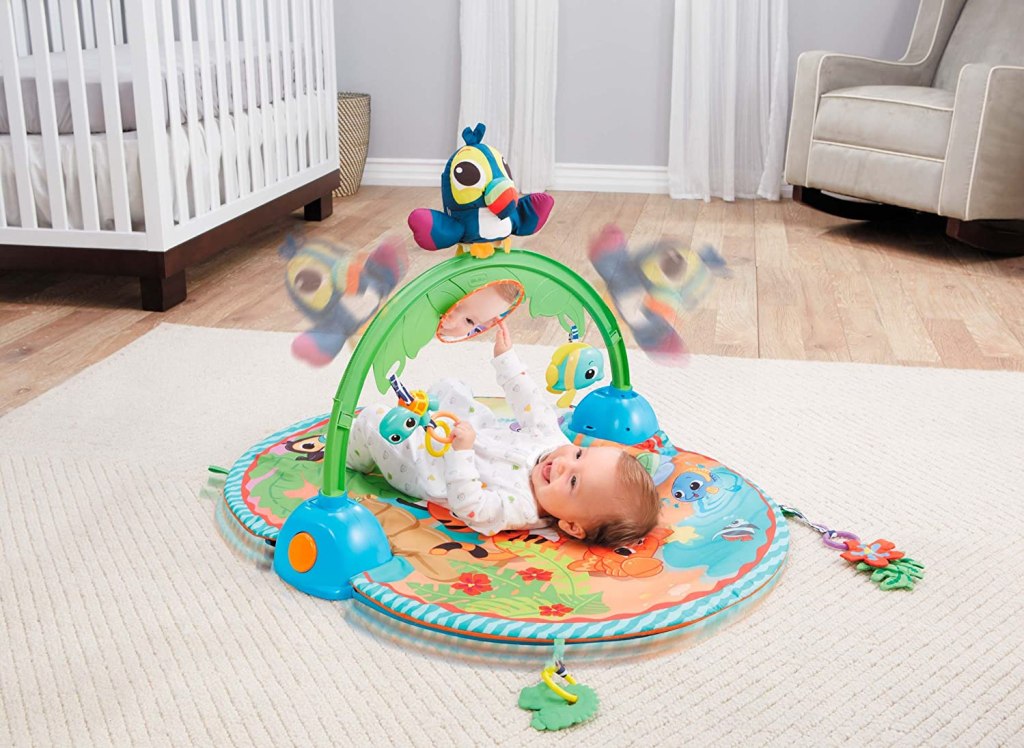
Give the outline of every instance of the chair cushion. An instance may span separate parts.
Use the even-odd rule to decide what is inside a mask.
[[[813,141],[863,148],[919,157],[944,160],[949,136],[954,100],[953,92],[936,88],[905,86],[861,86],[835,90],[821,97],[813,131]]]

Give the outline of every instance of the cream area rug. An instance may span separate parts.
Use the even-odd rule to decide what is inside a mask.
[[[801,526],[794,526],[790,560],[776,589],[747,615],[688,647],[642,658],[607,660],[570,647],[569,666],[602,700],[598,718],[567,733],[537,734],[516,705],[518,690],[537,681],[538,670],[514,658],[469,660],[382,636],[346,603],[315,600],[288,587],[262,565],[240,556],[223,536],[207,491],[207,464],[227,465],[260,438],[302,418],[328,410],[347,354],[326,370],[312,371],[289,356],[290,335],[166,325],[0,420],[0,612],[0,745],[520,745],[569,739],[589,745],[1024,745],[1024,500],[1024,378],[1021,374],[697,357],[685,369],[664,370],[633,354],[633,384],[653,402],[665,429],[680,446],[714,456],[813,518],[872,540],[886,536],[926,565],[927,577],[912,591],[881,592]],[[462,348],[428,346],[403,378],[415,387],[457,370],[482,394],[497,394],[487,363],[491,346],[467,342]],[[539,378],[551,350],[520,345],[520,354]]]

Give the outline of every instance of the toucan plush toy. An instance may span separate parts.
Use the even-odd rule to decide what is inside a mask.
[[[481,123],[472,129],[464,128],[462,135],[465,145],[457,150],[448,160],[441,178],[443,212],[425,208],[416,209],[409,214],[408,222],[418,246],[431,251],[459,245],[459,251],[469,251],[474,257],[490,257],[497,247],[509,251],[511,235],[524,236],[535,234],[542,228],[550,215],[555,200],[547,193],[518,194],[508,165],[497,149],[482,143],[486,127]]]

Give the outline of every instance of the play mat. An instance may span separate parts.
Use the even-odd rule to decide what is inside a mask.
[[[406,496],[391,487],[384,476],[347,472],[348,495],[370,510],[385,530],[394,559],[353,579],[355,598],[396,619],[443,632],[487,640],[522,643],[611,641],[699,627],[733,616],[766,593],[778,579],[788,550],[788,528],[778,507],[754,485],[711,458],[665,445],[653,455],[656,482],[663,502],[663,524],[637,545],[612,549],[589,548],[552,530],[508,532],[485,538],[465,527],[442,507]],[[317,495],[321,484],[327,414],[296,423],[247,450],[229,471],[224,496],[231,513],[249,533],[273,545],[285,520],[298,505]],[[481,398],[492,410],[508,416],[503,400]]]

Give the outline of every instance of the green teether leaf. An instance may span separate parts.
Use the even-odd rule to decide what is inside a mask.
[[[871,571],[871,580],[877,584],[882,591],[889,591],[899,589],[913,589],[915,582],[922,579],[924,575],[924,565],[910,558],[901,558],[889,562],[886,566],[877,568],[860,561],[855,568],[861,571]]]
[[[520,692],[519,703],[520,708],[535,711],[530,725],[535,729],[553,731],[563,729],[590,719],[596,714],[599,704],[596,692],[590,687],[580,684],[561,684],[564,689],[579,698],[575,704],[570,704],[549,688],[544,682],[532,686],[526,687]]]

